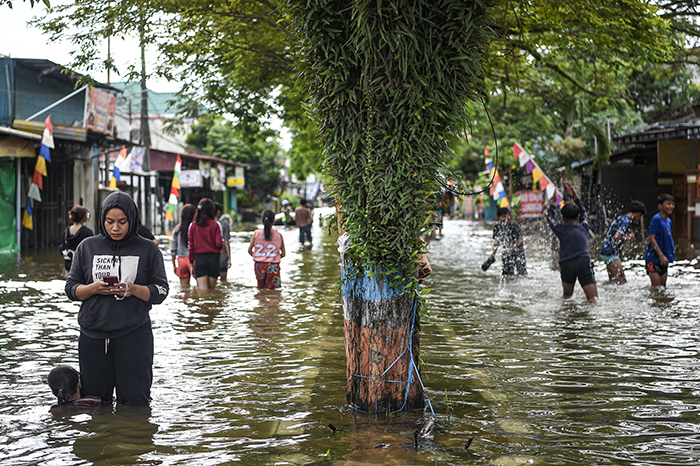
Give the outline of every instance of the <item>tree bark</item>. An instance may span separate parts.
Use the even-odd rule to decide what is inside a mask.
[[[424,405],[423,389],[418,379],[419,371],[417,364],[419,353],[420,331],[414,293],[394,288],[382,277],[353,277],[354,266],[348,263],[347,256],[341,253],[341,257],[345,342],[347,365],[347,380],[346,395],[348,404],[358,410],[370,413],[389,413],[401,410],[423,409]]]

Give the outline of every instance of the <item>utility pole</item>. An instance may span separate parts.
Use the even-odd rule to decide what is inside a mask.
[[[146,70],[145,47],[145,37],[146,21],[142,12],[140,20],[140,26],[139,30],[140,34],[141,60],[141,103],[140,126],[141,143],[145,148],[143,167],[144,171],[150,172],[150,133],[148,111],[148,93],[146,85]],[[143,220],[146,227],[152,229],[151,218],[150,187],[150,179],[149,177],[143,197],[145,206],[144,218]]]

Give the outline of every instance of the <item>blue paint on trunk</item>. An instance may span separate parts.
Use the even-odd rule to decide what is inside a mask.
[[[354,298],[358,297],[370,301],[384,301],[401,296],[406,293],[406,286],[395,283],[388,282],[385,277],[379,276],[369,276],[370,270],[366,269],[364,274],[360,277],[356,276],[354,268],[349,266],[341,267],[342,289],[342,296],[348,298]]]

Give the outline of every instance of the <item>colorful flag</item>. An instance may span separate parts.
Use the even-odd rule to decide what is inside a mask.
[[[132,173],[141,169],[142,168],[145,155],[145,147],[141,147],[133,146],[124,164],[124,171]]]
[[[31,207],[29,198],[27,198],[25,210],[22,221],[22,226],[30,230],[33,230],[33,213]]]
[[[174,214],[176,207],[178,203],[180,186],[179,179],[181,168],[181,164],[182,164],[180,155],[178,155],[175,166],[174,171],[169,202],[166,214],[166,220],[174,221]]]
[[[53,129],[52,124],[50,118],[50,114],[45,120],[45,128],[43,132],[42,142],[42,146],[46,146],[51,149],[55,148],[53,136]],[[51,162],[50,158],[47,158],[47,161]]]
[[[533,182],[536,183],[544,176],[543,172],[541,171],[539,167],[535,167],[532,171],[531,173],[533,177]]]
[[[519,145],[517,142],[513,144],[514,158],[517,160],[522,152],[523,152],[523,150]]]
[[[40,192],[38,187],[36,184],[32,183],[27,194],[27,197],[35,200],[39,202],[42,202],[42,200]]]
[[[500,203],[500,207],[507,207],[509,206],[508,201],[506,197],[505,197],[501,199]]]
[[[532,172],[537,166],[535,162],[531,160],[528,160],[525,166],[526,166],[526,170],[528,174],[532,173]]]
[[[46,161],[51,162],[50,152],[50,148],[42,143],[40,150],[40,156],[42,156]]]
[[[40,189],[43,190],[43,179],[42,175],[36,168],[33,175],[32,184],[37,186],[39,190]]]
[[[116,160],[114,164],[112,178],[111,176],[109,187],[112,189],[116,189],[117,185],[117,182],[121,181],[120,176],[121,169],[123,169],[127,154],[126,147],[123,145]]]
[[[35,166],[35,171],[37,171],[43,175],[44,176],[49,176],[47,175],[46,164],[46,160],[43,156],[39,155],[37,159],[37,162]]]
[[[554,194],[556,193],[556,189],[553,183],[550,182],[546,187],[546,189],[545,191],[547,199],[551,199]]]

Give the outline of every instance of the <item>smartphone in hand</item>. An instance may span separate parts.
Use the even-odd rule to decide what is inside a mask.
[[[102,277],[103,281],[104,281],[111,286],[113,286],[117,285],[118,281],[118,277],[116,276],[104,276]]]

